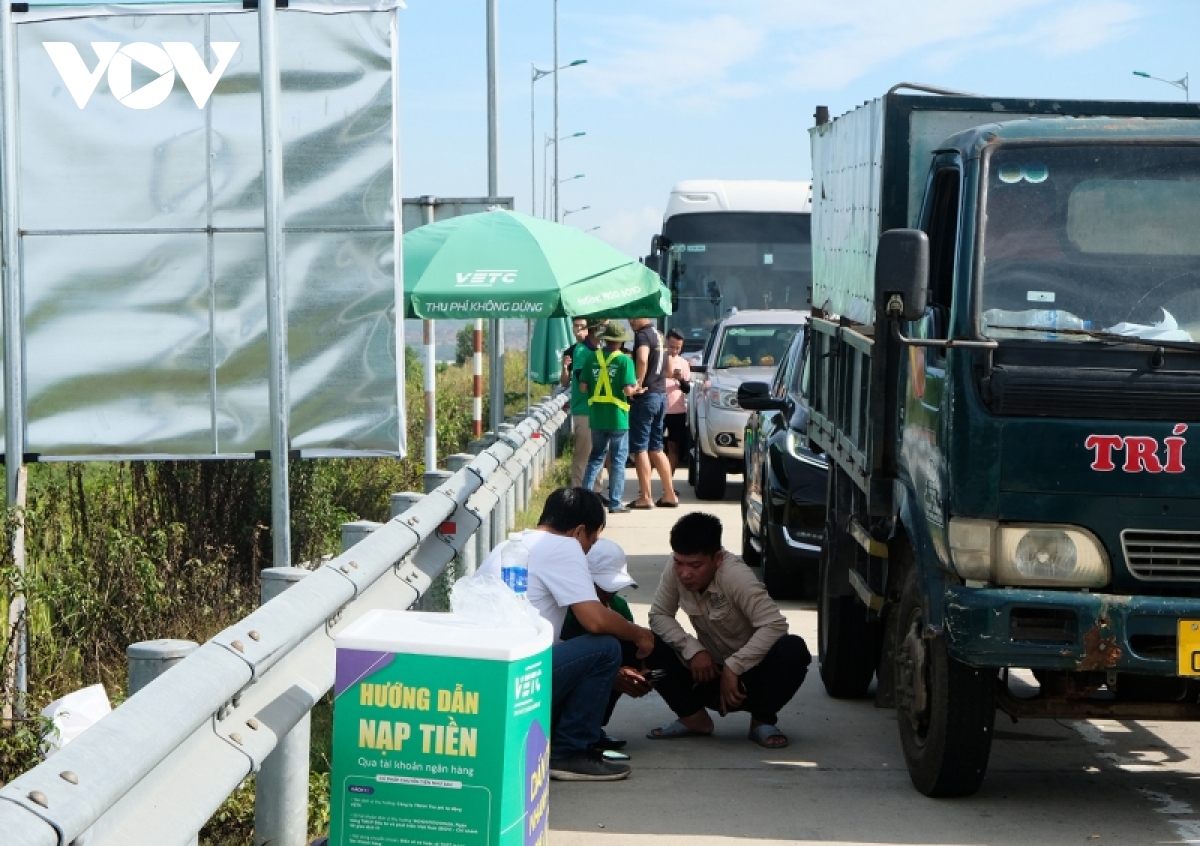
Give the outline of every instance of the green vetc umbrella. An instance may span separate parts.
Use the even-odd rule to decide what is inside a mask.
[[[563,352],[575,342],[570,318],[550,318],[533,321],[533,328],[529,351],[529,360],[530,378],[534,383],[548,385],[558,383]]]
[[[414,229],[404,235],[405,317],[429,319],[484,318],[543,318],[567,316],[654,317],[670,314],[670,295],[656,273],[635,260],[580,230],[503,209],[453,218]]]

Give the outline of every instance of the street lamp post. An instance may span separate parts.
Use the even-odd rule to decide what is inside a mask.
[[[535,145],[536,126],[535,113],[535,83],[545,77],[555,74],[555,70],[541,70],[531,63],[531,205],[532,215],[536,217],[536,168]],[[564,69],[579,66],[587,63],[587,59],[577,59],[557,69]],[[545,210],[543,205],[543,215]]]
[[[569,139],[586,136],[586,132],[581,131],[555,139],[548,135],[544,135],[543,174],[543,217],[546,217],[545,212],[549,203],[547,196],[549,192],[549,182],[547,174],[548,162],[548,151],[551,145],[555,146],[557,156],[558,142]],[[556,184],[553,192],[554,200],[554,215],[552,219],[556,222],[560,222],[558,214],[558,189]]]
[[[1148,73],[1140,71],[1133,71],[1133,75],[1145,78],[1163,82],[1183,90],[1185,97],[1185,102],[1190,102],[1189,85],[1189,77],[1187,73],[1179,80],[1170,80],[1154,76]]]
[[[584,211],[590,209],[590,205],[584,205],[579,208],[575,209],[567,209],[563,210],[562,214],[562,218],[564,222],[567,216]]]

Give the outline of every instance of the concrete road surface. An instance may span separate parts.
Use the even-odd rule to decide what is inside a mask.
[[[748,714],[717,718],[716,736],[665,741],[646,739],[645,732],[674,718],[657,695],[619,702],[608,732],[627,740],[633,773],[627,781],[611,783],[551,783],[551,846],[752,846],[756,844],[1012,844],[1200,844],[1200,767],[1193,755],[1200,733],[1188,723],[1014,721],[998,714],[989,772],[980,792],[968,799],[930,800],[913,790],[903,762],[893,711],[876,709],[871,702],[834,701],[825,694],[816,669],[816,612],[812,603],[781,603],[793,631],[806,638],[815,662],[797,697],[781,714],[779,725],[792,741],[784,750],[765,750],[747,740]],[[698,503],[680,472],[678,485],[685,507],[612,516],[604,535],[624,545],[641,588],[624,591],[643,624],[668,551],[667,533],[674,520],[687,509],[707,510],[724,520],[726,547],[740,551],[740,484],[731,483],[724,503]],[[630,474],[626,500],[632,499],[637,486]]]

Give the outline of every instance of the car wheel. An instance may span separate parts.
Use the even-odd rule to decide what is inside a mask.
[[[688,459],[688,472],[687,479],[689,486],[695,488],[697,483],[697,471],[696,467],[697,457],[699,453],[699,447],[693,446]]]
[[[724,498],[726,491],[726,473],[722,460],[708,455],[701,449],[698,454],[695,490],[696,496],[702,500],[720,500]]]
[[[753,537],[743,516],[742,537],[742,559],[749,567],[757,567],[761,566],[762,562],[761,554],[752,544]]]
[[[796,569],[787,567],[775,550],[775,544],[771,541],[772,529],[764,512],[761,530],[762,534],[762,552],[763,582],[770,596],[775,599],[794,599],[802,597],[804,584],[803,573]]]

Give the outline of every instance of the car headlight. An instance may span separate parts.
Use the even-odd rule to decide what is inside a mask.
[[[737,395],[736,391],[713,388],[709,392],[709,396],[711,405],[716,408],[735,410],[740,410],[737,400]]]
[[[1001,525],[994,521],[951,518],[949,538],[954,567],[964,579],[993,582],[1000,585],[1102,587],[1110,581],[1110,565],[1105,550],[1094,535],[1082,528],[1068,525]]]
[[[789,429],[785,439],[785,446],[789,454],[796,459],[804,463],[817,467],[827,467],[827,461],[823,455],[817,455],[809,451],[806,434],[793,429]]]

